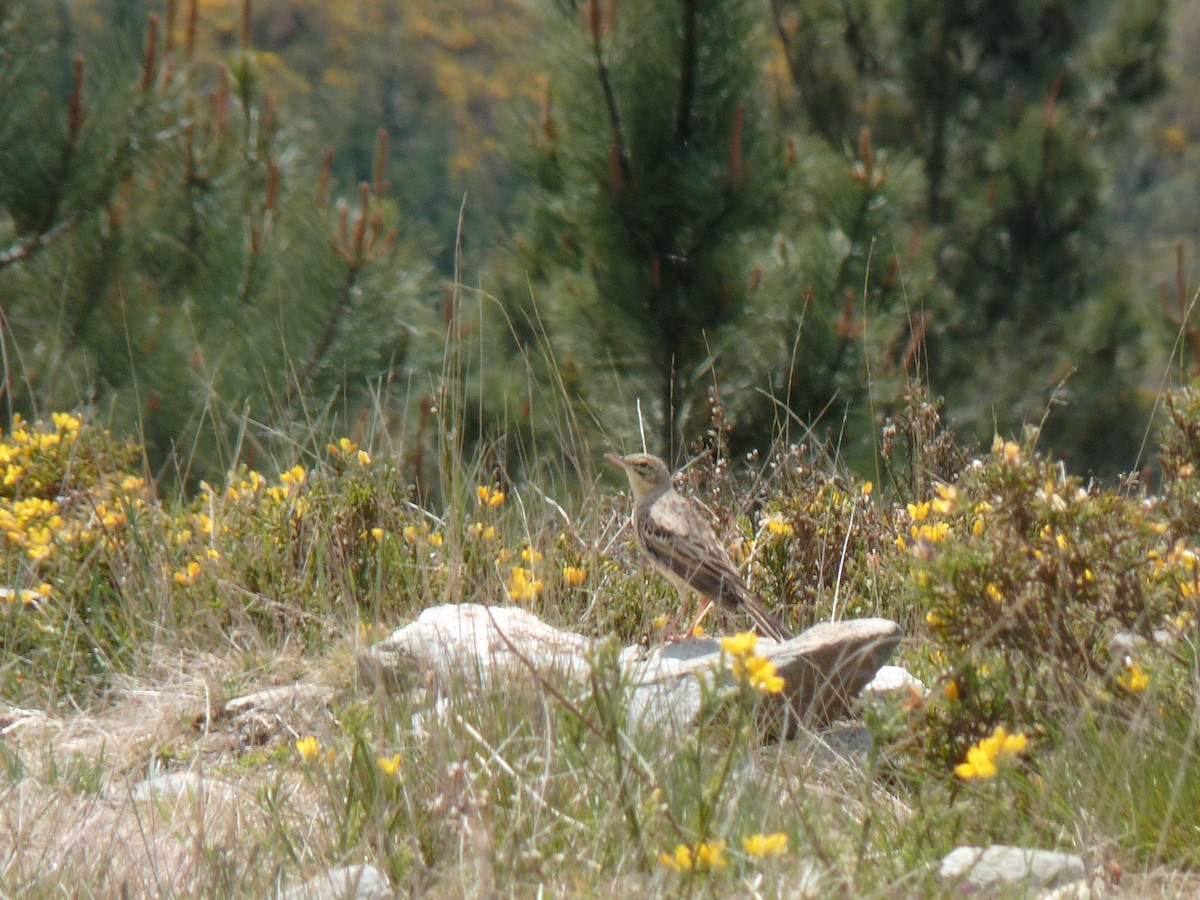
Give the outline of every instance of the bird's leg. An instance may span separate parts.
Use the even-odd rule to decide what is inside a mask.
[[[695,633],[708,613],[712,608],[714,604],[712,600],[707,599],[703,599],[697,616],[687,633],[689,636]]]
[[[679,596],[679,607],[677,612],[668,624],[664,632],[664,642],[669,643],[681,640],[691,635],[690,631],[685,634],[681,634],[677,631],[679,624],[687,609],[687,589],[677,586],[677,592]]]

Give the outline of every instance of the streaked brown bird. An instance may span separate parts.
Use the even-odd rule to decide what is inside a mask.
[[[764,634],[778,641],[789,640],[792,635],[750,590],[737,571],[700,508],[673,489],[670,472],[663,460],[653,455],[639,453],[626,456],[606,453],[606,459],[622,467],[628,476],[634,500],[631,522],[638,550],[677,588],[682,606],[667,633],[672,633],[686,606],[688,588],[694,590],[703,597],[701,610],[689,633],[693,632],[712,604],[716,603],[728,610],[744,610]]]

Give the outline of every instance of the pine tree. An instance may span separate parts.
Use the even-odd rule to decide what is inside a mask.
[[[863,126],[872,129],[877,146],[918,158],[924,175],[924,204],[914,221],[926,232],[937,284],[925,346],[933,388],[947,395],[950,415],[986,438],[997,424],[1003,429],[1042,421],[1052,396],[1057,400],[1044,434],[1060,453],[1079,464],[1109,469],[1132,464],[1149,414],[1136,395],[1142,373],[1143,332],[1153,311],[1135,309],[1111,259],[1103,200],[1111,183],[1110,160],[1131,112],[1157,92],[1163,83],[1162,60],[1166,38],[1165,3],[1159,0],[1107,4],[1067,0],[991,3],[920,0],[899,4],[771,1],[775,28],[795,90],[793,107],[801,122],[834,143],[849,141]]]
[[[5,414],[37,415],[87,402],[119,430],[135,433],[147,443],[156,466],[171,464],[182,478],[211,477],[238,460],[247,461],[319,416],[351,415],[368,379],[386,380],[431,366],[414,338],[432,332],[432,312],[422,300],[428,270],[397,230],[398,215],[382,174],[387,152],[385,137],[377,147],[376,177],[350,202],[334,200],[328,153],[323,163],[260,85],[263,62],[251,48],[249,4],[243,6],[242,44],[217,65],[199,63],[195,53],[197,3],[193,0],[182,17],[169,2],[163,19],[150,15],[140,62],[107,55],[98,63],[66,56],[66,20],[38,2],[12,2],[0,10],[0,57],[22,63],[0,69],[0,232],[0,289],[4,298]]]
[[[673,457],[712,426],[714,409],[738,446],[763,446],[779,431],[824,414],[839,426],[847,416],[861,418],[863,445],[870,443],[866,358],[875,356],[882,379],[889,349],[898,374],[904,350],[903,284],[896,276],[894,223],[916,184],[909,166],[876,153],[867,132],[845,153],[809,139],[788,139],[777,126],[760,68],[769,40],[760,8],[750,1],[643,2],[558,4],[548,24],[553,50],[547,98],[538,120],[532,122],[522,161],[533,182],[518,240],[520,272],[505,296],[518,346],[545,337],[564,388],[580,398],[608,444],[638,442],[633,400],[640,399],[656,433],[654,449]],[[882,233],[890,239],[873,257],[876,236]],[[882,274],[874,280],[863,277],[873,266]]]

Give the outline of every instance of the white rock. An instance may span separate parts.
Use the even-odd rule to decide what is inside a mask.
[[[516,608],[488,607],[477,604],[439,605],[425,610],[417,619],[373,646],[371,651],[385,668],[414,668],[448,678],[476,674],[485,682],[499,675],[527,669],[522,657],[539,670],[565,670],[569,674],[584,675],[587,670],[585,655],[591,642],[581,635],[556,629],[524,610]]]
[[[529,675],[529,668],[554,678],[581,679],[587,677],[593,641],[581,635],[555,629],[524,610],[466,604],[427,608],[416,620],[375,645],[359,659],[360,675],[385,688],[423,672],[444,680],[472,677],[485,684],[513,674]],[[768,721],[790,735],[802,724],[818,728],[846,714],[861,690],[899,644],[900,626],[885,619],[862,619],[816,625],[793,639],[782,643],[760,638],[756,653],[773,661],[786,686],[780,694],[767,696],[761,710]],[[633,688],[629,721],[636,725],[663,723],[681,726],[693,718],[699,706],[701,690],[694,675],[712,670],[721,660],[720,642],[701,637],[647,650],[638,646],[624,649],[619,657],[622,669]]]
[[[916,691],[922,696],[927,693],[924,683],[901,666],[885,665],[880,667],[873,678],[863,689],[863,693],[882,694],[911,689]]]
[[[1004,884],[1043,889],[1053,888],[1086,879],[1086,871],[1083,861],[1077,856],[1060,852],[1000,845],[985,848],[966,846],[957,848],[942,859],[938,876],[944,880],[960,881],[974,890]]]

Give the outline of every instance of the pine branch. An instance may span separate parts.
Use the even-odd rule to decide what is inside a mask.
[[[32,236],[17,241],[6,251],[0,254],[0,269],[21,261],[33,255],[51,244],[58,238],[71,231],[79,221],[79,215],[77,214],[48,229]]]
[[[336,337],[340,324],[347,313],[357,280],[362,268],[366,243],[370,186],[363,182],[360,186],[360,212],[352,234],[347,236],[345,216],[341,217],[341,245],[338,249],[348,265],[344,280],[328,317],[321,337],[289,386],[283,406],[289,406],[305,388],[315,370],[327,355]]]
[[[619,162],[620,169],[627,183],[630,170],[628,151],[625,141],[622,120],[611,81],[607,64],[604,59],[601,43],[601,35],[602,31],[599,18],[599,0],[590,0],[589,10],[590,18],[591,46],[611,131],[614,154]]]

